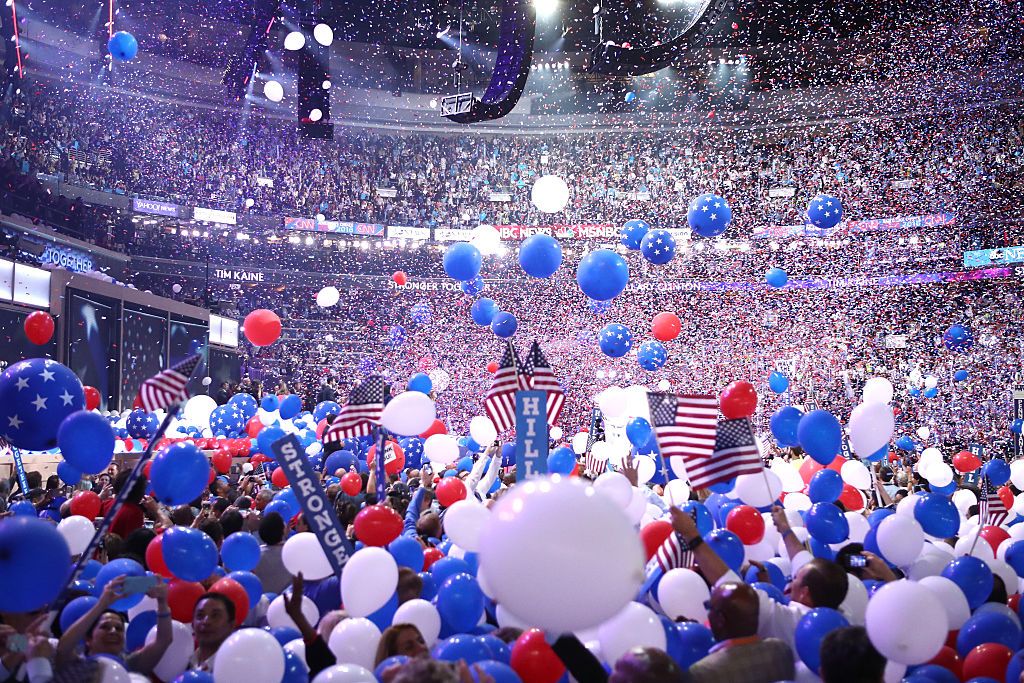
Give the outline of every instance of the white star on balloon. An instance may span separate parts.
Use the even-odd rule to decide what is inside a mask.
[[[38,394],[35,400],[30,403],[35,406],[37,411],[41,410],[46,408],[46,404],[47,398],[42,397],[42,396]]]
[[[20,392],[20,390],[28,387],[28,378],[24,377],[21,377],[16,380],[16,387]]]
[[[44,369],[40,374],[44,382],[49,381],[54,381],[54,372]]]
[[[19,429],[23,421],[19,419],[19,418],[16,414],[8,418],[9,426],[10,428]]]
[[[65,389],[64,393],[60,397],[63,401],[65,406],[72,404],[74,397]]]

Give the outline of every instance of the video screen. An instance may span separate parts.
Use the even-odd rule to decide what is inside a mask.
[[[118,409],[119,403],[119,358],[117,316],[117,303],[72,292],[69,298],[69,309],[70,317],[68,326],[69,366],[84,384],[95,387],[100,393],[100,410]]]
[[[134,401],[143,382],[158,373],[166,367],[167,349],[167,320],[165,316],[157,315],[140,310],[134,310],[126,307],[123,313],[121,394],[125,408]]]
[[[233,386],[241,380],[241,367],[240,356],[234,352],[211,348],[209,358],[209,374],[212,380],[209,393],[214,394],[223,382],[227,382]]]
[[[189,383],[188,388],[190,395],[194,395],[207,392],[202,383],[202,378],[207,375],[208,360],[206,351],[208,346],[209,327],[207,322],[172,319],[170,323],[170,367],[175,365],[198,353],[203,354],[203,360],[196,369]]]
[[[26,338],[24,330],[24,320],[31,311],[25,310],[13,310],[0,308],[0,372],[11,364],[21,360],[31,358],[45,358],[56,359],[57,346],[56,333],[50,342],[42,346],[38,346],[32,343]]]

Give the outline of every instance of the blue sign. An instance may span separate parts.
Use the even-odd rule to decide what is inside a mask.
[[[990,249],[967,251],[963,252],[963,262],[965,267],[971,267],[986,266],[994,264],[1007,264],[1024,262],[1024,246],[1015,246],[998,249]]]
[[[316,535],[337,576],[340,575],[344,566],[354,552],[354,547],[347,538],[310,462],[307,457],[297,437],[292,433],[272,443],[271,447],[276,461],[284,471],[291,487],[303,510],[307,524]]]
[[[84,252],[71,248],[54,245],[47,245],[44,251],[39,257],[40,263],[50,263],[74,272],[89,272],[94,270],[94,265],[91,256]]]
[[[515,395],[516,414],[515,418],[516,438],[516,476],[518,481],[537,475],[547,474],[548,431],[546,407],[547,391],[518,391]]]

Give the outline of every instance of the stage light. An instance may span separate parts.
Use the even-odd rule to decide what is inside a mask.
[[[284,45],[285,50],[294,51],[301,50],[305,44],[305,37],[300,31],[292,31],[285,36]]]
[[[437,99],[431,99],[429,103],[430,108],[435,109],[437,108],[438,104],[438,103]]]
[[[558,0],[533,0],[533,2],[538,18],[548,18],[554,15],[559,10],[559,4]]]
[[[305,245],[307,246],[311,246],[314,244],[314,240],[311,236],[307,236],[305,240]]]

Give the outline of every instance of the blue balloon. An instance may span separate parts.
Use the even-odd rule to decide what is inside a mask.
[[[1024,670],[1024,650],[1018,650],[1013,656],[1010,661],[1006,671],[1006,676],[1005,680],[1013,682],[1019,681]]]
[[[472,280],[478,276],[482,263],[482,255],[476,247],[466,242],[458,242],[449,246],[443,257],[443,265],[445,273],[454,280],[465,281]]]
[[[772,583],[756,581],[750,581],[748,571],[748,583],[751,583],[751,586],[766,593],[772,600],[779,604],[786,605],[790,603],[789,598],[785,596],[782,589]],[[765,563],[766,570],[771,563]],[[756,575],[756,568],[754,568]]]
[[[645,221],[641,219],[633,219],[626,222],[620,231],[620,244],[631,250],[640,250],[642,238],[646,235],[650,228],[649,224]]]
[[[424,451],[424,439],[417,437],[406,437],[399,440],[399,444],[405,456],[405,468],[418,469],[422,463],[422,458]]]
[[[280,403],[279,412],[282,419],[293,419],[302,409],[302,401],[300,397],[294,394],[290,394],[283,399]]]
[[[82,473],[97,474],[105,470],[112,459],[115,437],[109,421],[100,414],[83,410],[71,414],[62,422],[57,434],[58,445],[65,460],[75,469]]]
[[[73,413],[84,409],[85,403],[83,385],[69,368],[48,359],[36,358],[17,362],[7,367],[0,375],[0,435],[17,448],[33,451],[44,451],[57,447],[57,432],[63,420]]]
[[[190,670],[183,673],[173,680],[172,683],[214,683],[214,677],[209,673],[204,671],[194,670]],[[281,683],[285,683],[283,679]]]
[[[910,668],[914,670],[903,678],[901,683],[961,683],[960,679],[950,670],[936,664],[926,664]]]
[[[76,621],[98,603],[98,598],[91,596],[82,596],[74,599],[69,602],[60,613],[59,622],[61,631],[64,632]]]
[[[372,622],[382,631],[392,624],[395,613],[398,607],[398,597],[397,592],[394,592],[385,604],[377,610],[366,617]]]
[[[280,400],[276,395],[268,394],[261,399],[260,406],[265,412],[272,412],[278,409],[280,405]]]
[[[128,623],[125,633],[125,643],[127,652],[132,652],[142,647],[148,634],[157,624],[156,610],[148,610],[136,614]]]
[[[908,389],[908,395],[912,397],[917,397],[921,395],[921,390],[916,387],[912,387]]]
[[[443,585],[446,580],[452,576],[459,573],[472,573],[468,563],[464,559],[448,556],[437,561],[430,567],[430,574],[432,575],[437,586]],[[443,552],[446,549],[442,548]]]
[[[814,557],[834,561],[837,553],[827,544],[813,537],[810,537],[808,542],[811,553]]]
[[[706,505],[697,501],[689,500],[679,506],[682,511],[695,517],[697,528],[702,537],[708,535],[712,530],[714,526],[711,513]]]
[[[398,347],[404,344],[406,340],[406,330],[400,325],[392,325],[388,331],[388,334],[383,343],[388,346],[393,347]]]
[[[210,577],[217,565],[218,554],[216,546],[212,538],[203,532],[189,527],[175,526],[165,532],[162,538],[162,550],[166,567],[177,577],[186,581],[200,582]]]
[[[706,656],[715,643],[713,634],[707,626],[694,622],[677,623],[675,627],[681,643],[683,655],[677,662],[684,670]]]
[[[523,241],[520,247],[518,257],[520,266],[529,275],[536,278],[547,278],[554,274],[560,266],[563,258],[561,245],[555,238],[545,234],[535,234]]]
[[[511,655],[511,649],[510,645],[506,643],[496,636],[491,633],[481,635],[482,640],[487,646],[491,652],[493,660],[503,663],[509,663]],[[490,623],[484,626],[490,627]]]
[[[925,532],[930,535],[940,538],[946,538],[956,535],[960,525],[960,515],[954,503],[947,496],[937,492],[933,488],[933,492],[922,493],[914,508],[914,516]]]
[[[519,323],[513,314],[505,312],[498,312],[493,317],[491,323],[491,329],[494,334],[501,338],[511,338],[515,333]]]
[[[170,505],[179,505],[191,502],[202,494],[207,487],[210,469],[209,463],[205,455],[193,444],[186,442],[178,442],[164,447],[155,457],[149,473],[154,494],[160,501]]]
[[[519,675],[506,663],[493,660],[478,661],[474,666],[474,669],[478,669],[492,678],[495,683],[524,683]],[[475,681],[479,681],[474,670],[473,674]]]
[[[479,661],[491,659],[493,655],[490,649],[480,636],[458,633],[436,644],[433,651],[435,658],[442,661],[457,662],[464,659],[468,665]]]
[[[688,208],[687,218],[690,228],[699,235],[703,237],[714,237],[724,233],[732,217],[731,209],[725,199],[714,194],[708,193],[694,198]]]
[[[80,579],[88,581],[92,581],[98,574],[103,565],[98,561],[94,559],[89,559],[84,565],[80,575]]]
[[[660,229],[651,230],[642,238],[640,250],[643,256],[646,260],[655,265],[663,265],[668,263],[674,256],[676,248],[676,244],[675,240],[667,230]]]
[[[712,531],[705,538],[706,542],[733,571],[739,572],[744,558],[744,549],[742,543],[737,535],[724,529],[719,528]]]
[[[384,672],[388,669],[395,666],[401,666],[407,663],[411,659],[407,656],[403,655],[394,655],[381,661],[374,670],[374,674],[377,680],[379,681],[383,680]]]
[[[101,595],[106,584],[120,576],[127,576],[140,577],[147,574],[142,565],[135,561],[127,558],[118,558],[104,565],[98,573],[94,583],[96,596]],[[118,600],[111,604],[111,609],[119,611],[126,611],[141,602],[144,596],[140,593],[127,596]],[[15,611],[26,611],[24,610],[11,610]]]
[[[304,660],[300,656],[289,650],[283,649],[285,664],[285,669],[282,677],[280,683],[307,683],[310,679],[309,670]]]
[[[972,610],[986,602],[994,586],[993,574],[985,562],[972,556],[961,556],[953,560],[942,570],[941,575],[953,581],[963,592]]]
[[[216,407],[211,413],[210,418],[210,428],[215,436],[235,437],[241,435],[245,422],[241,413],[236,406],[224,405]]]
[[[667,351],[665,347],[660,341],[648,340],[640,345],[637,354],[637,359],[640,366],[644,369],[650,371],[654,371],[658,370],[664,366],[667,360]]]
[[[470,310],[472,319],[477,325],[484,326],[489,326],[495,316],[500,310],[496,302],[489,298],[481,298],[473,303]]]
[[[346,450],[339,450],[328,455],[324,462],[324,471],[332,474],[340,470],[346,473],[353,467],[357,465],[358,460],[353,452]]]
[[[117,61],[128,61],[132,59],[137,55],[138,49],[138,43],[135,37],[131,33],[124,31],[118,31],[109,38],[107,45],[108,51],[112,58]]]
[[[626,435],[631,444],[638,448],[643,448],[650,442],[653,432],[651,425],[645,418],[639,417],[635,417],[626,424]]]
[[[782,288],[788,283],[788,275],[786,271],[781,268],[775,267],[768,270],[765,276],[765,280],[768,285],[773,288]]]
[[[843,214],[843,209],[840,200],[834,197],[822,194],[811,200],[808,206],[807,213],[809,222],[818,228],[827,230],[833,228],[841,222]]]
[[[239,393],[230,398],[227,405],[235,406],[242,414],[244,420],[247,421],[256,415],[258,405],[255,398],[249,394],[243,393]]]
[[[417,373],[411,376],[407,385],[409,391],[416,391],[425,394],[429,394],[433,387],[430,377],[424,373]]]
[[[616,323],[612,323],[605,326],[601,331],[599,337],[599,346],[602,352],[609,357],[616,358],[624,356],[632,348],[632,333],[626,326]]]
[[[411,307],[410,312],[410,317],[413,322],[419,325],[425,325],[429,324],[432,318],[432,308],[428,302],[418,302]]]
[[[136,409],[131,411],[125,423],[129,434],[132,438],[141,439],[149,439],[154,435],[158,427],[158,422],[155,416],[142,409]]]
[[[249,599],[249,603],[250,609],[255,608],[262,596],[263,592],[261,580],[254,574],[249,571],[232,571],[227,576],[240,584],[245,590]]]
[[[425,571],[417,573],[422,582],[423,586],[420,593],[420,597],[425,600],[430,601],[436,597],[437,587],[437,583],[434,577],[430,571]]]
[[[35,507],[31,501],[24,500],[13,502],[9,507],[9,511],[15,516],[22,517],[29,517],[34,518],[38,516]]]
[[[889,448],[888,444],[884,444],[880,449],[866,458],[864,459],[868,462],[879,462],[885,460],[889,453]]]
[[[54,525],[34,517],[17,516],[0,522],[0,585],[7,587],[0,594],[0,611],[21,612],[33,611],[53,601],[57,596],[70,572],[70,555],[67,543]]]
[[[297,628],[290,626],[268,627],[264,627],[278,642],[282,646],[294,640],[302,637],[300,632]]]
[[[933,387],[931,388],[926,388],[923,393],[924,398],[934,398],[938,396],[938,387]]]
[[[66,484],[73,486],[79,483],[82,478],[82,473],[65,460],[57,464],[57,476]]]
[[[810,535],[822,543],[831,544],[839,543],[847,539],[849,535],[849,522],[840,509],[831,503],[820,502],[814,504],[807,512],[805,518],[806,527]]]
[[[971,332],[968,328],[961,324],[954,324],[947,329],[943,335],[943,342],[947,349],[959,353],[965,353],[970,350],[973,345],[974,340]]]
[[[820,607],[812,609],[801,617],[794,632],[794,638],[798,655],[805,665],[817,674],[820,666],[820,648],[822,640],[831,631],[849,626],[847,619],[835,609],[824,607]]]
[[[896,447],[901,450],[908,451],[915,451],[915,443],[911,437],[905,435],[898,438],[895,443]]]
[[[784,406],[775,412],[770,419],[770,428],[773,435],[778,442],[782,447],[790,447],[798,445],[799,442],[797,436],[798,426],[803,415],[800,410],[792,406]]]
[[[289,513],[288,518],[293,517],[301,512],[301,508],[294,491],[289,487],[276,493],[273,501],[281,501],[287,504]]]
[[[988,478],[990,484],[996,486],[1000,486],[1004,484],[1009,480],[1010,474],[1010,467],[1005,461],[997,457],[994,457],[983,465],[980,471],[981,475]]]
[[[551,451],[547,458],[547,469],[549,474],[560,474],[567,475],[572,471],[576,464],[576,456],[572,449],[565,446],[563,446]]]
[[[245,532],[236,532],[227,536],[222,543],[221,556],[225,567],[230,571],[249,571],[257,566],[261,555],[259,541],[252,535]]]
[[[1007,548],[1004,559],[1014,570],[1018,576],[1024,578],[1024,541],[1015,541]]]
[[[474,297],[482,292],[487,287],[481,277],[477,276],[477,277],[461,282],[461,290],[466,294]]]
[[[424,550],[418,541],[414,537],[402,535],[390,543],[387,548],[390,553],[398,565],[408,567],[419,573],[423,568],[424,560]]]
[[[613,251],[606,249],[597,249],[586,255],[581,261],[576,274],[577,283],[584,294],[593,299],[600,301],[608,301],[619,295],[625,288],[629,278],[629,269],[624,259]]]
[[[1010,431],[1015,434],[1021,434],[1024,429],[1024,419],[1019,418],[1012,421],[1010,427]]]
[[[956,642],[957,653],[962,657],[966,657],[976,646],[986,643],[998,643],[1004,645],[1013,650],[1019,647],[1021,635],[1021,626],[1007,612],[978,611],[969,618],[960,628]]]
[[[784,374],[774,371],[769,375],[769,379],[768,381],[770,390],[777,394],[783,394],[788,388],[790,383],[788,378]]]
[[[332,414],[337,415],[340,411],[341,405],[333,401],[325,401],[320,403],[319,403],[314,407],[313,414],[314,418],[318,423],[329,415]]]
[[[968,379],[969,375],[968,371],[962,369],[958,370],[954,374],[954,381],[959,382],[964,381]]]
[[[461,572],[452,575],[443,581],[438,591],[437,598],[437,608],[442,620],[457,632],[463,632],[473,628],[479,620],[484,608],[484,597],[475,578],[468,573]]]
[[[272,444],[276,441],[286,436],[286,432],[281,427],[273,426],[265,426],[258,434],[256,438],[258,451],[273,459],[274,455],[272,448]]]
[[[843,485],[843,481],[840,473],[830,469],[823,469],[814,474],[811,478],[808,489],[808,493],[812,503],[822,502],[826,502],[830,503],[836,501],[842,493]]]
[[[797,429],[797,436],[799,444],[804,451],[816,461],[825,466],[829,465],[840,452],[842,444],[842,429],[837,419],[828,411],[819,409],[807,413],[800,419]]]

